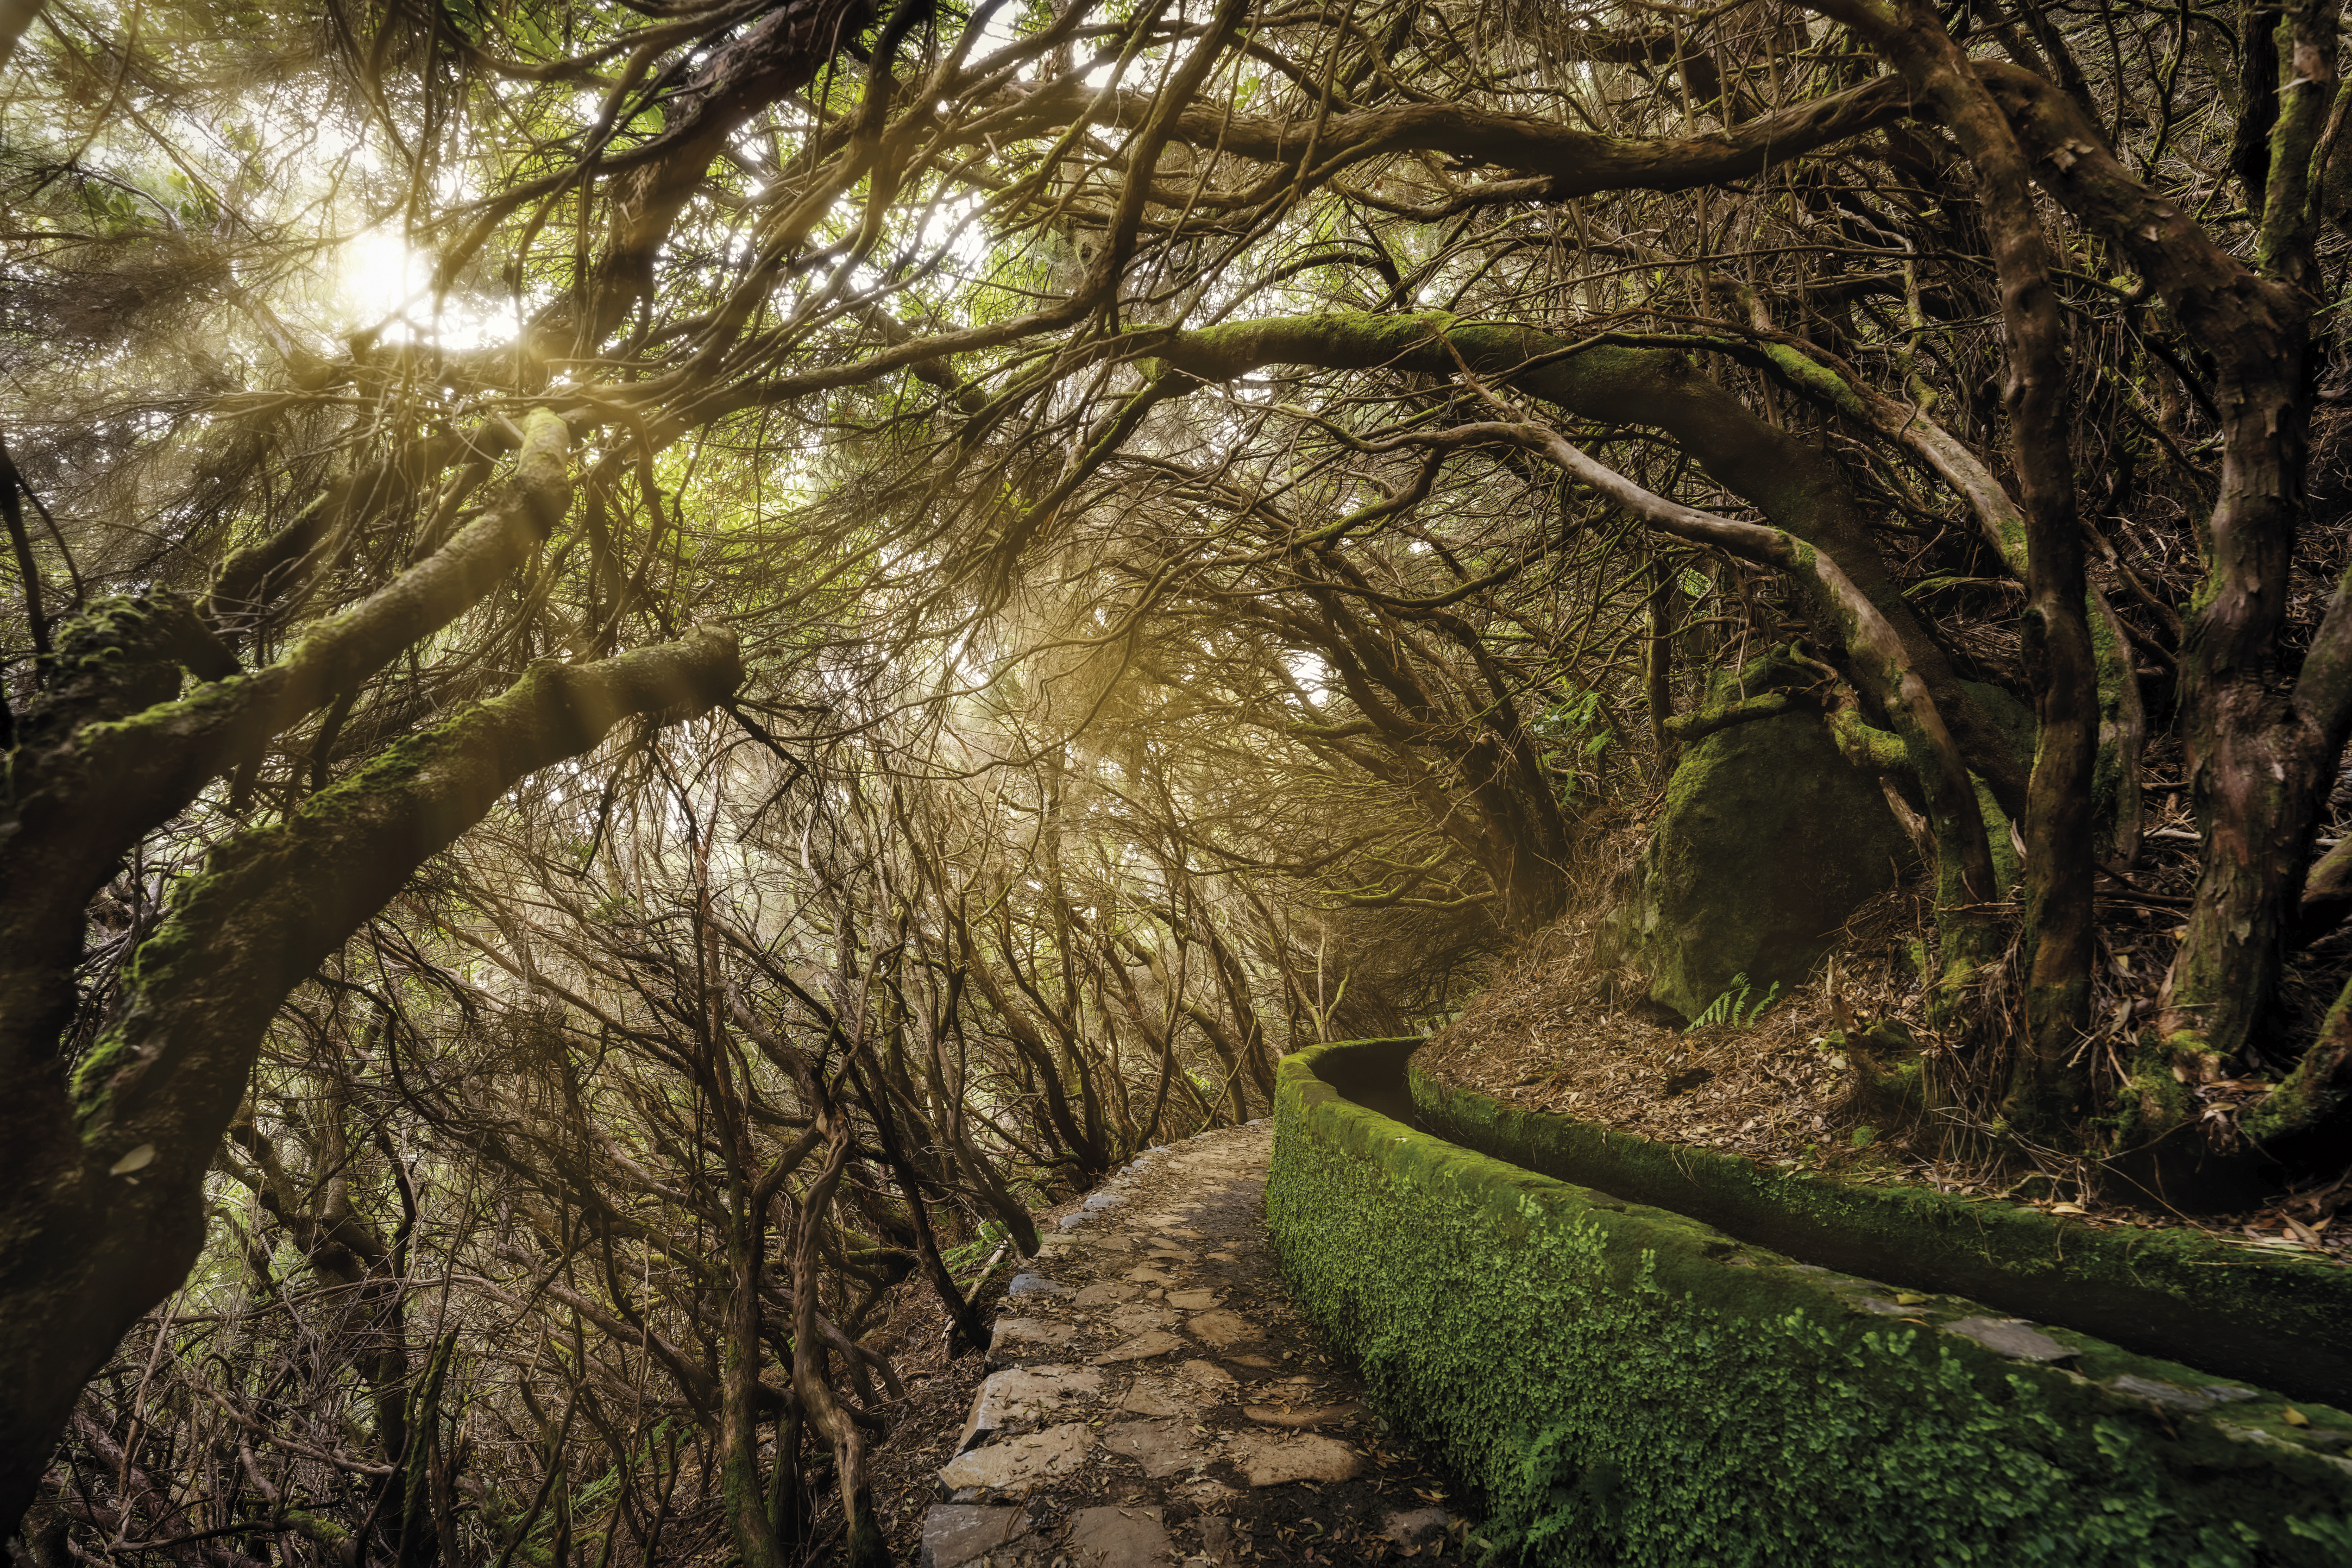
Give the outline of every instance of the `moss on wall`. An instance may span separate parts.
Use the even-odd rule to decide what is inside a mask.
[[[2189,1362],[2211,1374],[2249,1379],[2301,1396],[2352,1406],[2352,1270],[2320,1257],[2255,1253],[2187,1229],[2101,1228],[2004,1202],[1941,1194],[1906,1184],[1882,1186],[1759,1165],[1738,1156],[1651,1140],[1570,1117],[1520,1110],[1411,1068],[1411,1099],[1422,1126],[1455,1143],[1547,1176],[1669,1207],[1756,1244],[1922,1290],[1957,1292],[2024,1316],[2067,1324],[2140,1353]]]
[[[2276,1397],[2234,1389],[2221,1404],[2195,1373],[2050,1330],[2056,1364],[1999,1354],[1952,1326],[1986,1321],[1965,1301],[1890,1302],[1862,1282],[1749,1247],[1676,1214],[1622,1203],[1460,1148],[1346,1099],[1318,1071],[1400,1070],[1408,1044],[1328,1045],[1285,1060],[1280,1071],[1268,1218],[1294,1298],[1340,1350],[1360,1361],[1376,1403],[1406,1437],[1432,1445],[1483,1498],[1500,1556],[1551,1564],[1818,1563],[2339,1564],[2352,1558],[2352,1465],[2324,1450],[2352,1440],[2352,1416],[2305,1406],[2298,1427]]]

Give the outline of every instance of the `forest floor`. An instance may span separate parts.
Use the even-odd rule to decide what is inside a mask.
[[[1622,999],[1622,978],[1591,962],[1596,915],[1588,909],[1530,938],[1454,1022],[1433,1036],[1415,1063],[1434,1077],[1518,1108],[1597,1123],[1665,1143],[1706,1148],[1775,1166],[1993,1197],[2078,1218],[2092,1226],[2192,1227],[2248,1248],[2315,1253],[2352,1263],[2352,1174],[2245,1213],[2185,1215],[2147,1207],[2124,1184],[2103,1184],[2090,1166],[2049,1178],[1955,1155],[1927,1128],[1894,1126],[1859,1093],[1857,1075],[1838,1045],[1837,1031],[1866,1021],[1895,1020],[1934,1051],[1912,946],[1927,936],[1928,910],[1921,889],[1888,893],[1856,913],[1834,950],[1805,983],[1771,998],[1749,993],[1752,1021],[1685,1026],[1646,1001]],[[2141,1005],[2135,981],[2163,970],[2172,936],[2161,914],[2135,943],[2105,949],[2098,1009],[2122,1030]],[[2196,1088],[2225,1114],[2235,1098],[2252,1098],[2257,1087],[2226,1082]]]
[[[946,1359],[943,1313],[908,1281],[893,1323],[908,1397],[875,1457],[876,1501],[898,1560],[932,1568],[1249,1563],[1412,1563],[1463,1561],[1471,1527],[1437,1474],[1384,1433],[1356,1377],[1289,1308],[1265,1227],[1262,1198],[1272,1130],[1264,1124],[1211,1133],[1145,1156],[1094,1193],[1040,1218],[1047,1245],[992,1292],[995,1335],[989,1354]]]

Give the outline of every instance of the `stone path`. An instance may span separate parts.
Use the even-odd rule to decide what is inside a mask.
[[[1329,1364],[1286,1300],[1262,1216],[1272,1127],[1264,1122],[1207,1134],[1141,1157],[1069,1215],[1012,1286],[994,1328],[990,1365],[921,1532],[924,1568],[1019,1564],[1025,1568],[1459,1560],[1466,1526],[1439,1504],[1444,1492],[1411,1458],[1385,1450],[1355,1378]]]

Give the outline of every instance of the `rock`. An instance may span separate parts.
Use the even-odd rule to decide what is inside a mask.
[[[1248,1419],[1261,1424],[1296,1429],[1344,1423],[1358,1415],[1360,1407],[1353,1404],[1276,1407],[1253,1404],[1243,1406],[1243,1414]]]
[[[1041,1320],[1017,1317],[1003,1317],[997,1320],[989,1352],[990,1364],[999,1366],[1010,1364],[1018,1358],[1049,1354],[1071,1343],[1077,1333],[1073,1326]]]
[[[1095,1193],[1086,1199],[1083,1207],[1087,1213],[1098,1213],[1105,1209],[1118,1206],[1127,1201],[1125,1195],[1113,1191],[1107,1190]]]
[[[1152,1565],[1173,1565],[1178,1559],[1158,1508],[1103,1506],[1081,1509],[1072,1512],[1068,1542],[1075,1568],[1149,1568]]]
[[[927,1513],[920,1537],[920,1568],[961,1568],[980,1563],[991,1550],[1013,1546],[1031,1531],[1024,1507],[996,1507],[947,1503],[935,1505]]]
[[[1191,1333],[1212,1348],[1222,1349],[1243,1341],[1255,1339],[1258,1333],[1250,1324],[1235,1314],[1226,1311],[1216,1311],[1200,1314],[1190,1319],[1186,1326]]]
[[[1090,1358],[1095,1364],[1111,1364],[1153,1358],[1178,1350],[1190,1348],[1188,1342],[1175,1334],[1156,1329],[1147,1331],[1112,1349]]]
[[[1212,1290],[1171,1291],[1166,1299],[1168,1306],[1184,1312],[1202,1312],[1215,1308],[1219,1300],[1219,1292]]]
[[[1078,1308],[1087,1309],[1120,1304],[1140,1294],[1141,1287],[1112,1281],[1098,1281],[1086,1286],[1076,1294],[1073,1304]]]
[[[1180,1364],[1176,1374],[1179,1381],[1218,1400],[1227,1396],[1237,1385],[1237,1380],[1227,1371],[1214,1363],[1200,1359],[1188,1359]]]
[[[1118,1407],[1121,1412],[1156,1417],[1172,1417],[1184,1414],[1184,1406],[1165,1390],[1150,1380],[1139,1378],[1129,1389]]]
[[[1164,1307],[1150,1302],[1137,1302],[1117,1308],[1105,1315],[1103,1321],[1111,1331],[1121,1335],[1139,1334],[1148,1330],[1173,1328],[1179,1321],[1177,1314]]]
[[[1012,1296],[1038,1295],[1048,1297],[1066,1297],[1072,1294],[1070,1288],[1057,1283],[1044,1275],[1033,1272],[1016,1273],[1007,1286],[1007,1293]]]
[[[2023,1320],[2000,1320],[1973,1316],[1943,1325],[1948,1332],[1962,1335],[2006,1356],[2040,1362],[2056,1362],[2073,1357],[2078,1353],[2033,1328]]]
[[[1044,1420],[1071,1403],[1097,1396],[1102,1391],[1101,1374],[1074,1366],[1045,1365],[997,1372],[982,1381],[957,1446],[959,1453],[969,1447],[977,1436],[1013,1426]]]
[[[1362,1458],[1346,1444],[1320,1436],[1283,1436],[1252,1433],[1237,1435],[1228,1446],[1229,1454],[1253,1489],[1302,1480],[1328,1483],[1352,1479],[1362,1469]]]
[[[1106,1449],[1137,1459],[1147,1478],[1157,1479],[1192,1469],[1198,1455],[1181,1427],[1165,1421],[1129,1421],[1112,1426],[1104,1431],[1099,1441]]]
[[[1857,906],[1892,883],[1916,857],[1912,842],[1888,810],[1876,779],[1845,762],[1814,713],[1793,713],[1719,730],[1690,749],[1675,768],[1650,844],[1639,862],[1628,901],[1605,922],[1595,956],[1603,965],[1627,967],[1647,977],[1647,998],[1689,1019],[1698,1017],[1744,973],[1751,988],[1747,1006],[1755,1006],[1775,982],[1790,988],[1801,984]],[[1715,702],[1737,698],[1737,690],[1719,682]]]
[[[1383,1521],[1381,1535],[1399,1547],[1416,1548],[1444,1537],[1451,1522],[1451,1516],[1442,1508],[1430,1507],[1408,1511],[1391,1511]]]
[[[1147,1264],[1129,1270],[1123,1277],[1126,1281],[1139,1285],[1160,1286],[1171,1286],[1178,1282],[1175,1277],[1159,1268]]]
[[[958,1456],[939,1472],[939,1485],[951,1501],[979,1501],[990,1496],[1021,1492],[1077,1469],[1094,1443],[1093,1436],[1083,1423],[1069,1423],[1030,1434],[1006,1437]]]

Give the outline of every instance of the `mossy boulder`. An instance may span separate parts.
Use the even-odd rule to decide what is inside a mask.
[[[1861,904],[1895,883],[1916,862],[1915,846],[1888,807],[1877,779],[1845,761],[1815,713],[1794,712],[1717,731],[1693,747],[1676,768],[1651,843],[1637,866],[1630,895],[1603,931],[1601,959],[1646,978],[1648,999],[1695,1019],[1744,974],[1759,998],[1776,982],[1787,988],[1801,983]]]

